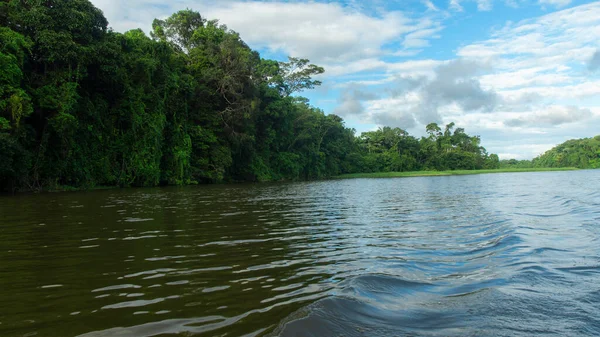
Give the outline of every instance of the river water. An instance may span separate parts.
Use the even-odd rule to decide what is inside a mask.
[[[523,173],[441,177],[337,180],[300,183],[203,186],[179,188],[129,189],[0,197],[0,336],[375,336],[600,336],[600,170],[592,171]]]

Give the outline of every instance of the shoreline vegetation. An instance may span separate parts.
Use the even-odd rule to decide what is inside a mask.
[[[339,115],[327,114],[298,94],[321,85],[320,77],[326,70],[303,58],[290,57],[285,61],[265,59],[242,40],[239,34],[215,20],[208,20],[193,10],[182,10],[165,19],[154,19],[151,33],[136,29],[122,33],[111,30],[103,13],[88,0],[26,1],[0,0],[0,191],[93,190],[103,186],[138,187],[224,183],[317,180],[351,174],[390,175],[384,172],[437,172],[471,170],[490,170],[504,168],[557,167],[600,168],[600,137],[569,142],[532,161],[500,161],[498,155],[487,152],[479,135],[469,135],[465,129],[454,124],[427,123],[423,137],[415,137],[400,127],[381,126],[378,130],[357,134]]]
[[[366,173],[357,173],[340,175],[333,178],[338,179],[376,178],[393,178],[416,177],[445,176],[466,175],[491,174],[500,173],[516,173],[539,172],[571,171],[578,170],[580,169],[573,167],[562,167],[560,168],[513,168],[474,170],[437,171],[424,171],[402,172],[388,172]]]
[[[324,178],[322,180],[366,179],[395,178],[426,177],[447,176],[471,175],[505,173],[523,173],[546,172],[576,171],[581,169],[573,167],[562,167],[560,168],[515,168],[471,170],[425,171],[393,172],[359,173],[353,173]],[[124,188],[129,188],[131,187],[111,186],[98,186],[81,188],[72,186],[55,186],[53,187],[37,191],[29,190],[19,191],[26,193],[42,192],[47,193],[74,192],[90,191],[109,190]],[[291,180],[282,180],[281,182],[294,182]],[[198,184],[188,184],[187,186],[200,185]],[[165,185],[169,187],[174,185]]]

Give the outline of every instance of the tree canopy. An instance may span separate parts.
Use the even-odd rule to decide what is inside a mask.
[[[234,181],[253,181],[313,179],[355,172],[494,168],[498,166],[498,157],[487,153],[476,136],[470,136],[452,123],[443,128],[434,123],[427,126],[428,137],[417,139],[401,129],[386,127],[357,136],[354,130],[346,127],[342,118],[312,106],[297,94],[322,84],[317,78],[326,70],[305,59],[291,57],[285,62],[263,59],[242,40],[238,34],[215,20],[209,21],[193,10],[182,10],[163,20],[155,20],[149,37],[139,29],[121,33],[111,31],[102,13],[87,0],[61,0],[43,1],[1,0],[0,8],[0,189],[41,189],[64,185],[86,188],[99,185],[122,186],[146,186]]]
[[[585,169],[596,169],[600,168],[600,135],[592,138],[577,139],[569,140],[547,151],[543,154],[531,160],[520,160],[512,159],[500,161],[500,168],[563,168],[567,167]]]
[[[575,167],[585,169],[595,169],[600,168],[600,135],[593,138],[589,138],[569,140],[555,147],[536,158],[532,162],[533,167]]]

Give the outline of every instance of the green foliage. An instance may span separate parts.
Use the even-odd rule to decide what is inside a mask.
[[[445,132],[435,124],[428,125],[429,138],[416,139],[400,129],[385,128],[356,137],[354,130],[347,128],[341,118],[309,105],[307,99],[291,95],[322,84],[314,78],[325,70],[304,59],[290,57],[286,63],[262,59],[237,34],[215,20],[207,22],[199,13],[189,10],[181,11],[164,20],[155,20],[150,38],[138,29],[121,34],[108,30],[106,18],[87,0],[0,0],[0,189],[39,189],[70,186],[82,188],[101,185],[140,186],[222,182],[315,179],[356,172],[403,171],[430,169],[455,169],[492,168],[498,164],[497,156],[490,155],[481,147],[479,138],[466,135],[461,128],[452,133],[453,124],[446,126]]]
[[[26,184],[27,184],[26,178],[23,174],[23,172],[27,172],[30,168],[32,159],[30,154],[20,143],[17,137],[12,137],[9,133],[0,132],[0,191],[3,190],[13,191]]]
[[[520,160],[513,159],[500,161],[500,168],[560,168],[573,167],[581,169],[595,169],[600,168],[600,135],[593,138],[589,138],[569,140],[555,147],[532,160]]]
[[[600,168],[600,136],[592,138],[569,140],[555,147],[532,161],[533,167],[575,167],[583,169],[595,169]]]
[[[279,62],[277,69],[278,70],[272,78],[271,80],[280,91],[282,95],[288,96],[295,92],[300,92],[307,89],[311,89],[322,84],[321,81],[313,80],[311,76],[319,75],[325,72],[324,68],[317,66],[313,64],[309,64],[310,60],[291,57],[289,57],[289,62]]]
[[[162,41],[168,41],[181,50],[188,51],[193,47],[193,40],[192,38],[198,29],[204,26],[205,21],[200,14],[188,9],[179,12],[164,20],[155,19],[153,23],[153,31],[151,34],[152,38]]]
[[[412,177],[439,176],[468,175],[484,174],[503,173],[539,172],[544,172],[567,171],[577,170],[577,168],[507,168],[501,169],[465,170],[432,171],[420,171],[398,172],[386,172],[345,174],[335,177],[338,179],[369,178],[389,178]]]
[[[30,115],[33,111],[30,97],[22,87],[24,61],[31,45],[25,37],[5,27],[0,27],[0,129],[5,131],[13,128],[18,128],[22,119]]]
[[[460,170],[493,169],[499,167],[499,160],[497,154],[488,155],[486,149],[480,146],[480,140],[478,136],[468,136],[461,127],[453,131],[455,124],[451,123],[446,126],[444,132],[435,122],[426,126],[427,137],[423,137],[419,140],[408,134],[404,129],[385,127],[376,131],[363,133],[358,139],[359,146],[365,158],[362,165],[362,172],[403,172],[425,170]]]
[[[507,160],[502,160],[499,162],[499,166],[501,169],[518,168],[533,168],[533,165],[531,160],[522,160],[511,159]]]

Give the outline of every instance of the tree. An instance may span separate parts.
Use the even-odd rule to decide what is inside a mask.
[[[600,135],[593,138],[589,138],[570,140],[558,145],[545,153],[544,154],[533,159],[532,163],[534,167],[575,167],[584,169],[591,168],[600,168]]]
[[[155,19],[152,25],[153,30],[151,33],[151,37],[159,41],[168,42],[172,44],[177,49],[187,53],[191,49],[196,45],[196,39],[193,38],[197,30],[203,27],[206,21],[201,17],[200,13],[188,9],[177,12],[165,20]]]
[[[289,62],[279,62],[279,71],[277,74],[272,80],[279,89],[283,96],[288,96],[296,92],[300,92],[305,90],[314,88],[316,86],[320,86],[323,82],[311,78],[314,76],[319,75],[324,73],[324,68],[309,63],[309,59],[302,59],[293,57],[289,57]]]
[[[31,114],[33,110],[30,97],[25,90],[21,87],[24,76],[23,71],[25,56],[29,51],[31,47],[31,43],[23,36],[5,27],[0,27],[0,132],[19,128],[21,120]]]
[[[384,126],[356,137],[355,130],[346,127],[342,118],[312,106],[307,99],[295,95],[322,84],[316,77],[325,70],[303,58],[290,57],[287,62],[263,59],[242,40],[238,34],[215,20],[207,21],[199,13],[189,10],[180,11],[168,18],[154,20],[151,38],[138,28],[122,34],[107,29],[107,19],[87,0],[0,0],[0,190],[57,188],[64,185],[85,188],[99,185],[146,186],[234,181],[262,181],[324,178],[343,173],[455,168],[476,168],[493,165],[496,159],[481,147],[479,137],[470,137],[460,128],[451,133],[454,123],[447,125],[444,133],[435,122],[427,126],[428,136],[418,140],[402,129]],[[575,155],[570,152],[557,156],[557,161],[572,160]],[[585,162],[597,166],[596,157]]]
[[[431,123],[426,126],[426,131],[429,135],[429,136],[432,140],[436,140],[437,138],[442,136],[441,129],[438,125],[437,123]]]

